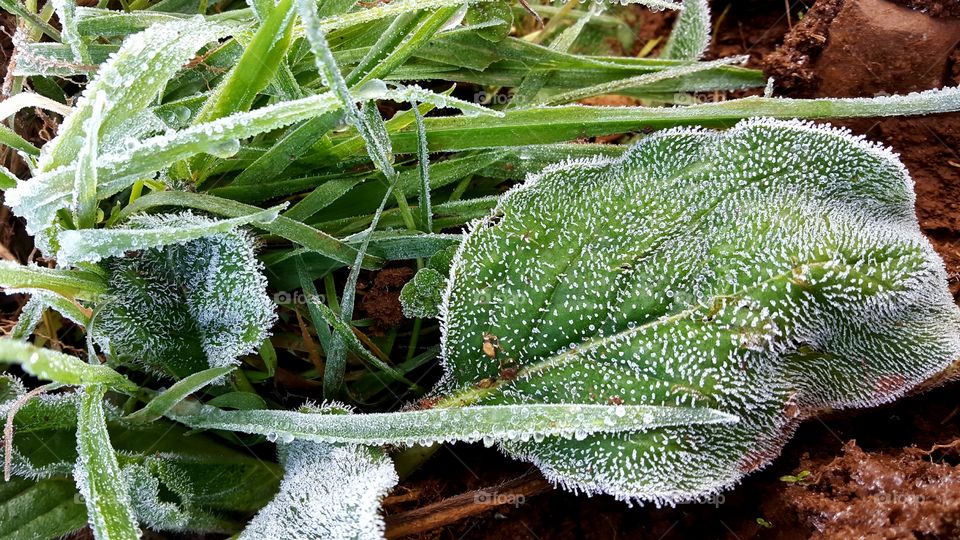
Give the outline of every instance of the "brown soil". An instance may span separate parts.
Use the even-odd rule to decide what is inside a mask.
[[[404,267],[382,269],[374,276],[372,284],[366,284],[361,291],[365,293],[360,304],[360,310],[375,321],[375,331],[382,332],[382,330],[399,326],[403,321],[404,317],[399,300],[399,293],[404,284],[412,278],[414,271],[410,268]]]

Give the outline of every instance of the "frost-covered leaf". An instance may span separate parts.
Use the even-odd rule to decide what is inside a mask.
[[[127,120],[142,111],[157,95],[167,81],[204,45],[234,31],[237,27],[208,22],[201,16],[160,23],[126,39],[120,49],[100,67],[95,78],[88,84],[73,111],[59,128],[57,137],[43,147],[39,167],[41,171],[47,171],[72,162],[84,141],[85,125],[93,110],[95,96],[101,92],[109,99],[104,103],[103,121],[99,128],[100,136],[106,136]]]
[[[541,404],[462,406],[474,397],[459,396],[430,409],[387,413],[373,413],[357,415],[317,414],[285,410],[257,410],[225,411],[206,405],[199,408],[185,403],[175,409],[169,417],[195,428],[220,429],[265,435],[268,439],[288,442],[297,439],[321,442],[374,445],[395,444],[430,444],[436,442],[466,441],[470,442],[483,441],[491,444],[495,441],[540,439],[549,436],[580,440],[590,434],[628,432],[655,427],[736,422],[738,417],[711,409],[668,406],[589,404]]]
[[[5,289],[7,293],[24,292],[30,292],[38,289],[52,292],[67,298],[94,299],[106,291],[106,286],[103,279],[100,275],[89,271],[79,270],[52,269],[35,265],[21,265],[11,261],[1,260],[0,265],[0,288]]]
[[[416,318],[423,317],[434,318],[438,316],[443,294],[446,284],[446,277],[439,272],[430,268],[424,268],[419,270],[411,280],[403,286],[399,297],[405,317]]]
[[[180,378],[209,367],[223,367],[239,363],[239,356],[256,350],[267,334],[275,319],[274,305],[267,293],[261,264],[255,256],[253,240],[245,231],[230,230],[187,242],[143,250],[132,256],[107,259],[103,264],[109,276],[108,294],[100,304],[91,330],[97,343],[119,359],[169,377]],[[185,212],[139,218],[132,223],[155,229],[177,226],[191,228],[215,224],[211,219]]]
[[[279,445],[280,460],[286,471],[276,498],[260,511],[240,536],[240,540],[295,540],[309,538],[326,538],[366,540],[383,537],[385,526],[379,513],[381,500],[399,481],[392,462],[378,449],[353,445],[335,445],[305,441],[296,441],[291,443]]]
[[[111,445],[103,405],[105,388],[101,386],[90,386],[83,390],[78,408],[77,431],[77,446],[78,458],[74,473],[74,478],[87,506],[88,521],[97,540],[127,540],[140,538],[140,534],[116,455]]]
[[[76,489],[71,480],[64,478],[54,478],[43,480],[37,482],[16,478],[8,482],[0,482],[0,539],[44,539],[61,537],[84,527],[87,523],[84,505],[80,503]]]
[[[622,158],[570,161],[550,167],[507,194],[492,215],[474,225],[453,265],[442,311],[442,353],[447,374],[440,388],[480,405],[536,403],[611,403],[707,407],[739,416],[738,423],[665,427],[626,433],[592,435],[579,442],[550,437],[543,441],[503,443],[506,453],[535,462],[553,481],[572,489],[608,493],[620,498],[672,502],[719,490],[773,459],[801,419],[823,408],[867,406],[895,399],[960,358],[960,313],[947,289],[943,264],[921,233],[913,209],[912,179],[892,153],[842,131],[794,121],[752,120],[724,132],[689,129],[670,130],[644,138]],[[517,370],[501,378],[505,365]]]
[[[662,58],[694,60],[701,58],[710,45],[711,35],[711,29],[710,10],[708,0],[683,0],[683,9],[680,13],[668,40],[661,54]]]
[[[109,367],[101,365],[89,364],[73,356],[20,341],[5,338],[0,340],[0,364],[17,363],[26,372],[40,379],[71,385],[107,385],[128,391],[136,390],[136,385]]]
[[[174,220],[148,215],[133,216],[130,221],[127,228],[66,230],[60,234],[61,247],[57,254],[57,261],[62,266],[71,266],[81,262],[97,262],[104,258],[120,256],[129,251],[135,251],[188,242],[218,233],[228,232],[236,227],[255,222],[265,224],[274,221],[283,207],[278,207],[235,218],[220,220],[197,219],[190,213],[184,214],[184,220]]]

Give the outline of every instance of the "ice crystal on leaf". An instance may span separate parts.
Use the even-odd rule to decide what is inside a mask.
[[[335,445],[305,441],[296,441],[279,445],[280,460],[286,471],[276,498],[260,511],[241,535],[241,540],[294,540],[304,538],[328,538],[365,540],[383,537],[384,523],[379,513],[380,501],[399,481],[392,462],[377,449],[353,445]]]
[[[473,396],[477,405],[532,403],[609,403],[714,408],[740,417],[738,423],[660,427],[627,433],[593,434],[580,440],[504,441],[501,446],[508,454],[535,462],[554,482],[576,491],[608,493],[622,499],[673,503],[722,489],[773,458],[802,418],[824,408],[867,406],[895,399],[960,358],[960,314],[947,289],[943,264],[921,233],[913,209],[912,180],[892,153],[840,130],[794,121],[750,120],[724,132],[678,128],[646,137],[620,159],[574,160],[550,167],[506,194],[492,215],[474,224],[452,266],[442,309],[442,351],[446,372],[441,391]]]
[[[253,239],[244,231],[230,230],[186,242],[141,251],[132,256],[110,258],[103,263],[109,277],[108,293],[98,307],[91,329],[98,344],[121,360],[129,361],[150,371],[176,378],[180,378],[208,367],[219,367],[237,364],[239,356],[256,350],[275,320],[274,305],[267,293],[261,264],[255,257]],[[186,213],[137,218],[129,225],[158,229],[174,226],[192,228],[207,223],[215,225],[211,219]]]

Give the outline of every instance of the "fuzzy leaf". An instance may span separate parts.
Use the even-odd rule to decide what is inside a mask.
[[[427,317],[434,318],[438,316],[446,281],[444,276],[434,269],[428,268],[423,268],[416,273],[412,280],[405,284],[402,289],[399,298],[405,316],[409,318]]]
[[[175,378],[181,378],[208,367],[223,367],[239,363],[238,356],[257,350],[275,320],[274,305],[267,293],[261,265],[255,256],[253,241],[246,232],[231,230],[184,243],[144,250],[131,257],[120,257],[107,260],[104,265],[110,277],[108,295],[100,305],[91,330],[98,344],[123,361],[129,361],[149,371]],[[137,223],[155,228],[213,225],[213,220],[186,213],[142,217]]]
[[[41,539],[62,537],[85,526],[87,521],[85,507],[79,501],[76,489],[70,479],[60,478],[53,478],[36,482],[15,478],[8,482],[0,483],[0,539]]]
[[[379,513],[380,501],[399,481],[392,462],[379,449],[350,445],[341,446],[304,441],[296,441],[279,447],[281,461],[286,471],[277,497],[258,514],[240,536],[240,540],[294,540],[304,538],[328,538],[364,540],[383,537],[384,523]]]
[[[960,358],[960,312],[947,289],[943,264],[918,228],[910,176],[892,153],[842,131],[794,121],[752,120],[721,133],[692,129],[667,130],[644,139],[621,158],[570,161],[553,166],[506,194],[493,214],[474,225],[452,267],[442,312],[442,351],[446,372],[442,387],[479,405],[535,403],[609,403],[708,407],[741,417],[738,423],[664,427],[627,433],[592,435],[578,442],[551,437],[541,442],[504,442],[506,453],[535,462],[550,479],[570,489],[611,494],[619,498],[674,503],[721,489],[774,458],[801,418],[825,408],[867,406],[895,399]],[[518,369],[515,377],[477,386],[478,381],[498,377],[502,364]]]
[[[711,20],[708,0],[684,0],[683,5],[684,9],[680,13],[668,40],[661,54],[661,58],[695,60],[701,58],[710,45]]]

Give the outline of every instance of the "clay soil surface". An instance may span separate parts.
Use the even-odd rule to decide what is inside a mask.
[[[836,412],[806,422],[772,465],[746,478],[738,487],[709,501],[670,508],[632,507],[603,496],[589,498],[555,490],[526,496],[447,526],[412,537],[427,539],[751,539],[960,539],[960,384],[952,383],[876,409]],[[778,95],[804,97],[875,96],[960,84],[960,3],[956,0],[805,0],[791,2],[789,15],[782,0],[713,1],[714,22],[723,13],[709,56],[750,54],[750,63],[776,78]],[[913,118],[835,122],[897,151],[916,181],[917,211],[924,230],[946,262],[955,296],[960,289],[960,114]],[[523,475],[536,474],[532,467],[476,445],[457,445],[442,449],[423,470],[404,481],[388,502],[387,511],[393,516],[473,490],[484,490]],[[673,17],[668,13],[647,14],[636,28],[639,43],[665,33]]]

